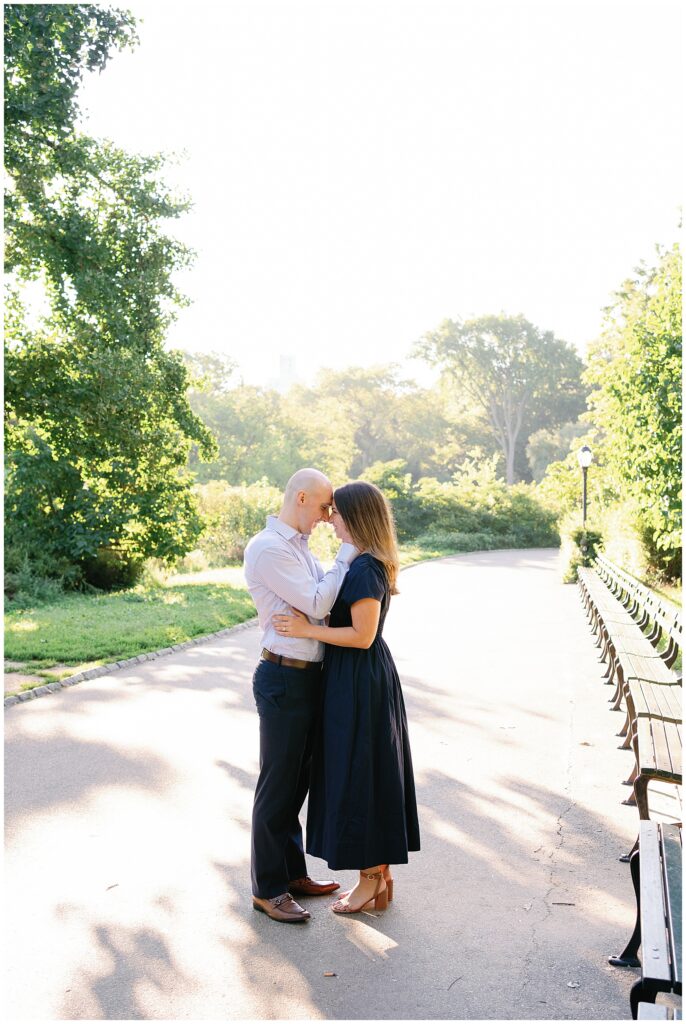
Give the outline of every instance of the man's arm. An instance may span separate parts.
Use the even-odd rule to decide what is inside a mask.
[[[352,544],[342,544],[333,567],[318,581],[314,580],[303,565],[285,550],[274,548],[267,549],[260,553],[256,562],[255,570],[262,583],[293,607],[300,609],[307,615],[317,619],[323,619],[331,609],[350,564],[359,553]]]

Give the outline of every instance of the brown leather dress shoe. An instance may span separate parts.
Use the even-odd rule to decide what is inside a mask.
[[[253,896],[253,908],[266,914],[275,921],[286,923],[299,923],[307,921],[311,916],[309,912],[303,908],[295,901],[290,893],[285,893],[274,898],[266,899]]]
[[[300,895],[314,896],[331,894],[340,888],[340,884],[332,880],[322,881],[317,881],[313,880],[308,876],[298,879],[289,882],[289,889]]]

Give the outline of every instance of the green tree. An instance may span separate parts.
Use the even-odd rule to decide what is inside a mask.
[[[293,422],[302,426],[308,440],[304,448],[313,464],[325,466],[336,480],[359,476],[375,463],[401,459],[414,479],[427,474],[450,475],[465,452],[463,424],[454,422],[446,411],[444,398],[437,390],[420,388],[401,377],[396,366],[383,365],[369,368],[353,367],[338,371],[327,370],[320,373],[314,386],[292,388],[287,397],[287,405]]]
[[[292,417],[306,415],[313,451],[325,444],[329,458],[335,453],[338,457],[337,475],[357,477],[363,468],[375,461],[390,459],[395,455],[393,414],[396,396],[403,386],[394,367],[377,366],[372,368],[351,367],[341,371],[324,370],[319,373],[314,388],[292,388],[288,398]]]
[[[287,416],[282,396],[276,391],[238,383],[235,379],[237,365],[231,358],[219,353],[186,353],[182,356],[191,376],[190,407],[211,431],[217,443],[216,457],[210,461],[202,461],[196,445],[191,449],[188,466],[200,484],[220,480],[235,486],[252,484],[266,479],[278,487],[283,487],[292,473],[304,464],[301,449],[304,432]]]
[[[572,347],[549,332],[542,332],[521,315],[514,317],[490,315],[466,321],[445,320],[436,330],[426,333],[416,347],[416,353],[432,364],[441,366],[461,392],[481,409],[503,455],[507,484],[515,483],[517,467],[522,475],[526,441],[534,430],[557,425],[577,417],[584,410],[584,389],[581,382],[582,362]]]
[[[531,434],[526,447],[526,455],[534,482],[540,482],[543,478],[547,468],[551,463],[564,459],[581,436],[588,431],[588,425],[580,421],[563,424],[553,428],[543,428]]]
[[[265,478],[278,487],[284,487],[289,477],[307,461],[302,452],[304,441],[303,434],[285,413],[281,395],[275,391],[242,384],[222,394],[191,393],[190,400],[193,409],[215,436],[218,448],[217,457],[210,462],[203,464],[194,450],[188,464],[200,483],[221,479],[232,485],[252,484]]]
[[[672,575],[679,572],[682,516],[681,489],[682,419],[681,374],[682,336],[681,316],[682,284],[681,254],[677,244],[662,252],[655,267],[640,266],[634,277],[626,281],[606,313],[605,327],[599,340],[589,349],[588,383],[594,387],[589,400],[593,421],[604,436],[604,450],[609,469],[620,482],[622,491],[633,497],[639,509],[639,521],[654,564]]]
[[[183,361],[189,372],[191,393],[204,394],[216,397],[228,393],[236,384],[235,376],[239,365],[231,357],[219,352],[200,353],[184,351],[182,355]]]
[[[193,441],[207,457],[214,450],[211,436],[186,402],[187,374],[180,357],[163,348],[166,332],[182,299],[172,281],[174,272],[189,262],[190,252],[166,233],[166,223],[186,210],[187,203],[171,194],[160,179],[164,158],[131,156],[107,142],[98,142],[76,130],[77,91],[84,72],[104,68],[113,49],[136,40],[131,14],[93,5],[19,5],[5,8],[6,198],[6,267],[7,283],[6,358],[7,540],[32,555],[90,567],[106,552],[134,561],[149,555],[171,558],[189,548],[202,527],[183,467]],[[37,290],[42,295],[43,313],[30,308]]]

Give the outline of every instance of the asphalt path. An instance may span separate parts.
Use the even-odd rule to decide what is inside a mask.
[[[256,626],[6,710],[6,954],[5,1019],[147,1019],[626,1019],[634,972],[609,967],[606,956],[619,951],[633,928],[634,898],[627,866],[617,860],[636,838],[638,812],[621,804],[632,755],[617,748],[620,716],[612,714],[576,587],[561,584],[556,551],[534,550],[470,554],[424,563],[404,571],[384,631],[401,674],[408,715],[419,802],[422,850],[395,870],[396,896],[388,911],[343,918],[330,912],[327,898],[302,899],[314,916],[306,925],[279,925],[251,909],[249,879],[250,814],[258,759],[258,730],[250,680],[261,642]],[[325,863],[309,859],[312,877],[331,877]],[[354,872],[339,872],[338,881],[351,885]]]

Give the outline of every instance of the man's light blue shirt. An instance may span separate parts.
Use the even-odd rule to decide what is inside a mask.
[[[334,566],[326,573],[317,558],[309,551],[308,538],[275,516],[268,516],[265,529],[251,539],[245,549],[244,564],[246,582],[257,609],[260,625],[263,631],[262,645],[273,653],[310,661],[322,661],[324,654],[324,643],[311,639],[279,636],[272,624],[272,615],[288,611],[290,606],[304,612],[312,623],[321,624],[331,609],[351,563],[359,553],[357,548],[351,544],[343,543],[338,551]]]

